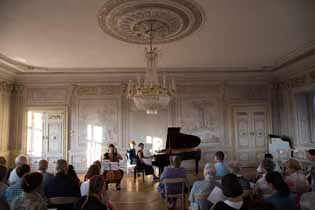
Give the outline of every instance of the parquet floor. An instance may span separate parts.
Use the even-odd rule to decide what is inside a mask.
[[[109,199],[113,204],[116,210],[161,210],[166,209],[164,205],[164,201],[161,199],[160,195],[156,190],[159,183],[158,181],[153,181],[152,175],[145,177],[145,181],[143,182],[141,177],[137,177],[136,183],[134,183],[133,175],[127,175],[125,174],[121,184],[121,191],[116,191],[114,184],[109,186],[108,195]],[[188,174],[188,184],[192,185],[194,181],[199,180],[203,178],[202,171],[200,171],[198,177],[192,172]],[[245,169],[243,171],[245,176],[252,176],[256,169]],[[186,195],[186,202],[185,209],[187,210],[189,206],[189,203],[187,199],[188,195]],[[176,210],[180,210],[180,205],[178,202]]]

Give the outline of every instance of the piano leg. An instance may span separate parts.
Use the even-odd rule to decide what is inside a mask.
[[[198,175],[199,167],[199,160],[195,160],[195,171],[196,175]]]

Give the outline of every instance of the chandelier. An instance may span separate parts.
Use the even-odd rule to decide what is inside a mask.
[[[158,114],[158,110],[160,110],[168,107],[168,105],[171,100],[176,94],[176,88],[175,81],[172,79],[170,84],[167,84],[166,74],[163,74],[162,81],[160,82],[157,71],[157,67],[158,55],[157,48],[153,48],[153,40],[155,33],[161,31],[161,25],[157,24],[154,20],[151,20],[149,25],[146,26],[149,27],[145,30],[142,29],[143,35],[147,36],[149,40],[149,48],[145,48],[146,69],[143,81],[139,76],[135,85],[131,79],[128,84],[127,94],[127,98],[133,100],[134,103],[137,109],[146,112],[146,114]],[[157,26],[155,29],[155,24]]]

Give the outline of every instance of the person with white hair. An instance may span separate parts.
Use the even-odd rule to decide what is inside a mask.
[[[216,170],[214,164],[210,163],[206,163],[204,167],[204,180],[196,181],[194,182],[193,186],[189,195],[190,206],[192,210],[196,210],[198,209],[202,210],[206,210],[210,209],[213,204],[206,199],[202,199],[198,202],[195,198],[195,194],[206,195],[205,197],[207,198],[214,188],[220,184],[215,181],[216,174]]]
[[[15,166],[16,166],[11,172],[9,177],[9,181],[8,179],[10,185],[11,185],[17,182],[20,178],[17,174],[16,172],[16,168],[23,165],[28,163],[28,160],[26,156],[24,155],[20,155],[16,157],[15,162]]]
[[[315,208],[315,192],[308,192],[306,193],[305,193],[301,196],[300,201],[300,206],[301,210],[314,210]]]

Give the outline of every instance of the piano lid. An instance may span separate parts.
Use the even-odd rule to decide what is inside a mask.
[[[169,127],[168,129],[166,145],[166,149],[185,149],[197,147],[201,142],[201,140],[199,137],[191,135],[180,133],[180,127]]]

